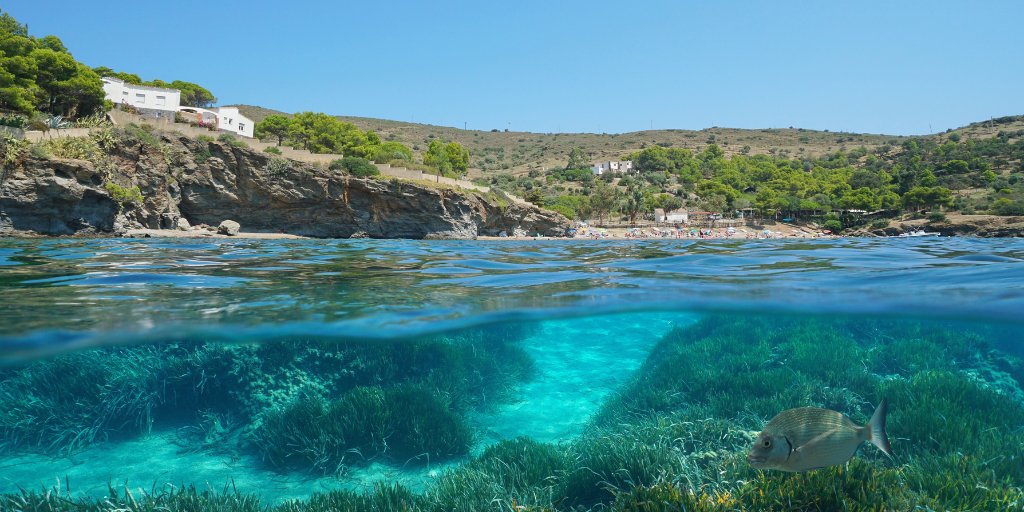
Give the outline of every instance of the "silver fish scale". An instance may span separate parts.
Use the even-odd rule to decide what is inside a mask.
[[[821,408],[805,407],[786,410],[775,416],[764,428],[764,433],[771,435],[781,435],[786,436],[790,443],[796,448],[825,433],[835,431],[848,432],[850,436],[856,437],[863,428],[855,423],[846,416],[838,412]]]

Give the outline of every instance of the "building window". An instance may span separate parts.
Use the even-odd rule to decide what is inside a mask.
[[[135,96],[136,100],[136,103],[145,103],[146,99],[146,98],[145,94],[141,93],[137,93]]]
[[[155,99],[155,104],[158,106],[164,106],[166,103],[166,96],[162,96],[158,95]]]
[[[239,123],[238,128],[238,129],[240,132],[245,130],[245,124],[243,123]]]

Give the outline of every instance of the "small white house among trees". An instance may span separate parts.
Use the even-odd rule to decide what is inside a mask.
[[[168,117],[173,118],[175,113],[179,110],[181,93],[176,89],[162,88],[132,84],[113,77],[102,77],[102,81],[106,99],[116,104],[123,104],[133,107],[143,114],[153,117]]]
[[[167,118],[173,119],[178,112],[189,121],[199,123],[250,138],[254,137],[255,122],[242,114],[237,107],[220,107],[209,109],[181,105],[181,90],[132,84],[113,77],[102,77],[105,98],[116,104],[130,105],[146,117]]]
[[[220,107],[208,109],[196,107],[186,106],[179,109],[180,115],[190,122],[200,122],[206,126],[214,126],[219,130],[227,131],[250,138],[254,137],[255,122],[240,113],[238,107]]]
[[[593,174],[599,176],[606,172],[619,173],[630,173],[634,169],[632,161],[626,160],[628,161],[612,161],[595,163],[592,167]]]

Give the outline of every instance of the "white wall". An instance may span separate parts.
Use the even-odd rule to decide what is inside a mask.
[[[104,77],[102,80],[105,94],[105,99],[109,100],[115,103],[122,103],[122,98],[123,82],[116,80],[112,80]]]
[[[172,112],[176,112],[180,105],[180,91],[176,90],[134,85],[113,78],[103,78],[103,86],[105,93],[105,98],[115,103],[126,103],[137,108]]]
[[[254,122],[240,113],[239,109],[235,107],[221,107],[217,109],[218,123],[218,129],[228,131],[241,135],[252,138],[254,137]]]
[[[628,173],[633,170],[633,162],[628,160],[626,161],[619,161],[599,162],[593,165],[591,169],[594,175],[601,175],[605,172],[613,172]]]

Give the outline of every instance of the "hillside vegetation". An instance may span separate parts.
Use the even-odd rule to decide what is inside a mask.
[[[908,137],[808,130],[793,127],[750,130],[713,127],[702,130],[652,130],[618,134],[576,133],[538,133],[496,130],[465,130],[449,127],[361,117],[336,116],[364,130],[372,130],[383,139],[405,143],[417,152],[424,151],[432,139],[453,140],[470,150],[470,176],[475,177],[506,173],[518,176],[533,171],[544,171],[553,167],[564,166],[572,149],[581,147],[592,161],[614,160],[643,147],[657,145],[701,151],[709,142],[719,145],[727,155],[740,154],[770,154],[815,157],[843,149],[864,146],[871,149],[885,145],[897,145]],[[283,112],[256,106],[237,105],[245,115],[258,122],[268,116]]]
[[[912,137],[824,132],[793,128],[754,130],[714,128],[698,131],[676,130],[647,131],[622,134],[540,134],[498,131],[476,131],[356,117],[337,118],[374,134],[381,139],[405,145],[417,156],[443,139],[456,141],[470,152],[468,175],[477,182],[505,190],[574,219],[619,219],[631,222],[651,217],[655,208],[672,209],[684,207],[722,213],[726,218],[741,212],[767,218],[815,221],[834,231],[872,223],[882,227],[889,218],[906,215],[927,215],[938,221],[948,212],[1024,215],[1024,116],[1010,116],[977,123],[940,134]],[[637,174],[594,176],[588,168],[591,162],[631,158],[636,164]],[[240,106],[246,114],[257,119],[281,113],[256,107]]]

